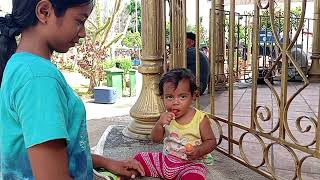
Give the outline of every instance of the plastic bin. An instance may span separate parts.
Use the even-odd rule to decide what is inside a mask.
[[[114,87],[110,87],[102,86],[100,87],[95,87],[94,90],[94,102],[97,103],[102,103],[111,104],[115,103],[117,99],[117,95],[116,90]]]
[[[104,83],[103,84],[109,87],[114,87],[116,89],[118,98],[123,96],[123,70],[115,67],[113,67],[111,68],[106,70],[105,72],[105,76],[106,82]]]

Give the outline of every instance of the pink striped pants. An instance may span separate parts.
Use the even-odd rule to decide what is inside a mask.
[[[146,176],[174,180],[206,180],[207,169],[203,164],[195,162],[187,161],[181,159],[170,155],[166,156],[161,152],[142,152],[137,154],[134,158],[141,163],[144,168]]]

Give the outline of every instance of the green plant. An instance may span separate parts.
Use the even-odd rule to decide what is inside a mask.
[[[123,73],[126,74],[128,73],[131,68],[132,70],[132,63],[130,59],[125,57],[123,58],[118,58],[111,60],[104,61],[103,64],[104,69],[108,69],[114,67],[116,67],[121,69],[125,72]]]
[[[126,34],[126,35],[122,41],[122,44],[126,46],[126,47],[133,48],[138,48],[136,47],[141,48],[142,46],[142,40],[139,32],[134,32],[128,31]]]
[[[141,0],[130,0],[130,2],[128,3],[126,8],[129,14],[130,15],[134,17],[134,18],[131,19],[131,23],[130,24],[129,29],[131,29],[131,31],[139,32],[141,35],[141,4]],[[137,4],[137,8],[136,6]]]
[[[235,25],[235,37],[238,38],[238,32],[239,34],[239,38],[240,44],[245,44],[245,39],[247,39],[248,41],[249,36],[248,32],[250,27],[248,26],[243,26],[243,25],[236,22]],[[279,33],[283,32],[284,24],[284,20],[283,15],[284,17],[284,12],[281,8],[276,8],[275,11],[275,21],[274,19],[275,27],[276,31]],[[260,16],[260,22],[261,30],[266,29],[268,33],[269,32],[272,32],[270,18],[270,14],[268,10],[264,10],[266,11],[262,11],[262,13]],[[301,7],[297,7],[291,10],[291,19],[290,21],[293,29],[296,30],[298,26],[299,20],[300,17],[302,12],[302,8]],[[229,20],[230,16],[226,16],[225,23],[226,32],[228,32],[230,23]],[[253,16],[253,13],[249,13],[248,16]]]
[[[166,44],[170,44],[170,22],[166,22],[165,34],[166,40]]]
[[[122,69],[124,72],[124,74],[127,74],[128,73],[131,68],[132,70],[132,63],[130,59],[128,58],[118,58],[114,60],[114,64],[118,64],[119,66],[118,68]]]
[[[283,19],[284,13],[282,9],[276,8],[274,11],[275,17],[274,21],[276,30],[279,32],[282,32],[283,30],[284,24]],[[261,28],[267,29],[268,32],[272,32],[270,18],[269,12],[267,9],[266,11],[262,11],[262,14],[260,18],[261,24]]]
[[[275,18],[274,23],[275,21],[275,27],[278,32],[283,32],[284,24],[284,12],[282,9],[278,8],[276,8],[275,11]],[[299,18],[301,17],[302,9],[301,7],[295,7],[297,8],[292,9],[290,13],[290,21],[293,29],[296,30],[298,26]],[[261,27],[264,28],[265,28],[270,32],[272,31],[271,26],[270,18],[268,10],[262,12],[261,21]]]
[[[74,71],[74,64],[73,63],[69,61],[70,62],[65,63],[64,67],[62,68],[65,70],[69,71],[70,72]]]
[[[249,26],[248,28],[248,26],[244,26],[240,24],[236,23],[235,28],[236,39],[237,38],[238,38],[237,36],[239,35],[239,43],[241,44],[245,44],[245,40],[248,39],[248,34],[247,34]]]
[[[103,62],[103,65],[104,69],[108,69],[114,67],[115,65],[115,61],[109,60],[107,60]]]

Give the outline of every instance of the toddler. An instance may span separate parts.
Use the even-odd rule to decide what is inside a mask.
[[[195,82],[195,78],[191,71],[183,68],[173,69],[162,76],[159,85],[159,94],[163,99],[166,110],[166,112],[162,113],[159,119],[152,130],[151,134],[151,138],[154,142],[159,143],[163,141],[164,145],[163,152],[143,152],[139,153],[134,157],[143,165],[146,176],[159,177],[164,179],[193,180],[202,180],[206,179],[207,170],[204,164],[211,164],[213,160],[212,156],[210,154],[216,147],[216,140],[212,130],[210,120],[205,113],[195,108],[191,107],[193,101],[195,100],[197,87]]]

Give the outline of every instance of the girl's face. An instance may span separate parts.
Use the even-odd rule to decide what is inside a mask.
[[[164,92],[163,99],[164,97],[164,103],[167,110],[167,111],[174,112],[177,119],[178,118],[182,116],[188,112],[190,106],[195,98],[195,95],[192,95],[190,89],[190,83],[188,79],[184,79],[179,82],[179,83],[177,87],[175,87],[173,83],[169,82],[165,83],[163,88]]]
[[[68,52],[69,48],[74,47],[76,43],[78,43],[80,38],[84,38],[86,35],[85,27],[85,23],[87,19],[91,13],[93,8],[93,3],[73,7],[66,10],[65,14],[59,17],[53,16],[51,21],[48,21],[49,26],[51,27],[48,34],[48,43],[49,47],[52,51],[56,51],[61,53]]]

